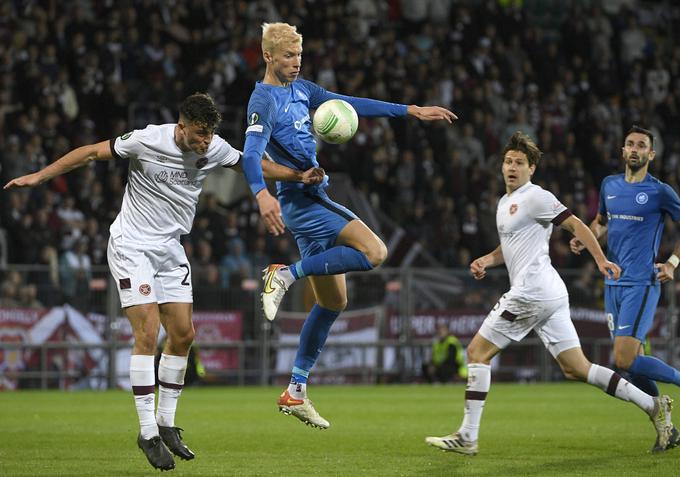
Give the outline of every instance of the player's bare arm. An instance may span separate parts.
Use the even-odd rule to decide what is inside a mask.
[[[604,245],[606,242],[608,227],[606,217],[605,217],[598,213],[597,215],[590,225],[590,229],[600,245]],[[570,248],[573,254],[579,255],[586,247],[575,237],[570,240]]]
[[[470,269],[471,273],[476,280],[480,280],[484,278],[486,274],[486,268],[502,265],[504,263],[504,259],[500,245],[491,252],[474,260],[470,265]]]
[[[621,274],[621,270],[619,266],[612,262],[608,261],[597,239],[592,230],[585,225],[578,217],[572,215],[562,222],[560,226],[564,229],[572,233],[575,237],[592,255],[601,273],[606,276],[613,279],[618,279]]]
[[[665,263],[656,263],[655,266],[658,271],[656,278],[663,283],[665,283],[674,280],[674,276],[675,270],[680,262],[680,242],[678,242],[672,254]]]
[[[262,159],[261,163],[264,177],[267,180],[291,182],[301,182],[307,185],[313,185],[320,184],[323,180],[325,176],[325,169],[318,167],[313,167],[303,171],[292,169],[274,162],[268,159]],[[240,163],[230,168],[238,172],[244,172]]]
[[[57,176],[83,166],[94,160],[111,160],[113,157],[110,148],[109,140],[94,144],[80,147],[71,151],[40,171],[13,179],[6,184],[3,189],[9,189],[15,187],[31,187],[39,185]]]
[[[423,107],[415,105],[409,105],[407,108],[407,114],[415,117],[421,120],[430,121],[441,120],[445,120],[450,123],[459,118],[454,113],[447,109],[439,106],[425,106]]]

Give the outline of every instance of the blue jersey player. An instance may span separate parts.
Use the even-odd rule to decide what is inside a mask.
[[[257,83],[250,99],[247,112],[248,124],[243,156],[244,171],[250,187],[257,200],[265,225],[274,234],[283,233],[283,220],[296,239],[302,260],[289,266],[274,264],[264,270],[263,309],[267,319],[273,320],[284,293],[294,281],[308,276],[315,295],[316,302],[302,328],[290,386],[278,398],[279,410],[315,427],[328,428],[330,423],[316,412],[306,393],[307,378],[325,342],[332,324],[348,302],[344,272],[369,270],[381,264],[386,258],[387,250],[382,240],[348,209],[330,200],[324,190],[328,180],[315,187],[299,187],[291,182],[277,182],[277,199],[270,195],[265,186],[259,161],[265,151],[278,163],[295,169],[304,170],[318,166],[316,158],[316,143],[311,131],[310,111],[330,99],[340,98],[350,103],[360,116],[380,116],[393,117],[411,115],[423,120],[444,120],[451,122],[457,117],[449,110],[436,106],[425,107],[401,105],[331,93],[312,82],[297,78],[301,69],[302,37],[293,26],[283,23],[264,23],[263,28],[262,49],[266,67],[264,79]]]
[[[611,334],[614,340],[614,353],[616,366],[630,373],[632,382],[649,394],[655,396],[659,394],[655,381],[680,385],[680,372],[657,358],[644,355],[643,344],[652,325],[656,308],[660,295],[660,283],[672,281],[680,257],[680,241],[676,246],[673,253],[665,263],[655,263],[664,226],[664,219],[667,214],[675,221],[680,221],[680,197],[671,187],[648,174],[649,162],[654,159],[653,134],[647,130],[634,125],[626,136],[622,153],[625,164],[625,173],[606,177],[601,184],[599,212],[590,227],[597,238],[606,239],[608,246],[608,258],[622,266],[622,275],[617,281],[605,278],[605,310]],[[571,246],[573,252],[578,253],[584,248],[577,240],[572,239]],[[680,439],[675,431],[675,440]]]

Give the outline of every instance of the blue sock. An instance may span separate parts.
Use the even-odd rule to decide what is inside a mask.
[[[680,372],[659,359],[651,356],[637,356],[628,370],[632,375],[642,375],[655,381],[660,381],[666,383],[671,383],[680,386]]]
[[[633,374],[629,373],[629,381],[635,386],[647,394],[654,397],[659,397],[659,391],[656,382],[643,375]]]
[[[365,271],[373,269],[373,265],[370,263],[365,254],[351,247],[343,246],[335,246],[323,252],[305,258],[297,262],[289,268],[294,277],[297,279],[307,276],[332,275],[353,271]]]
[[[308,378],[309,372],[315,363],[325,343],[332,325],[340,312],[327,309],[315,304],[309,314],[303,325],[300,335],[300,341],[293,368],[292,377],[295,383],[306,383]]]

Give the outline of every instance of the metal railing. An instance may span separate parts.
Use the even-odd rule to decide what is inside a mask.
[[[421,338],[414,328],[417,316],[428,313],[436,314],[458,308],[473,309],[475,313],[484,315],[507,287],[506,275],[501,271],[490,273],[485,285],[471,280],[466,270],[426,269],[384,269],[374,272],[348,275],[349,302],[356,308],[377,306],[386,311],[375,322],[377,339],[370,342],[327,342],[324,351],[359,350],[360,363],[345,369],[314,367],[315,379],[322,382],[412,382],[419,379],[421,364],[428,358],[432,340]],[[78,388],[80,382],[82,386],[113,388],[128,374],[128,369],[117,369],[118,352],[132,348],[130,339],[121,339],[121,311],[115,286],[105,267],[93,269],[86,310],[99,312],[101,341],[97,343],[59,339],[37,343],[29,339],[6,341],[12,329],[0,316],[0,388],[3,379],[18,382],[19,386],[41,388]],[[236,357],[234,369],[211,370],[204,383],[227,383],[236,385],[280,383],[287,378],[288,372],[277,371],[275,365],[279,351],[296,348],[298,344],[279,341],[279,320],[270,323],[260,316],[259,296],[251,281],[243,281],[243,289],[224,306],[242,313],[244,332],[238,341],[197,341],[194,346],[200,350],[233,351]],[[503,351],[493,374],[499,379],[550,380],[559,378],[560,372],[538,338],[529,337]],[[674,287],[665,285],[661,303],[665,323],[651,340],[653,352],[674,366],[678,364],[678,312]],[[611,342],[602,331],[607,325],[596,322],[597,336],[581,335],[581,341],[587,356],[594,362],[609,365]],[[601,297],[585,296],[575,284],[582,270],[560,270],[572,293],[572,307],[588,305],[594,310],[601,310]],[[97,362],[87,370],[67,366],[64,359],[55,361],[52,356],[69,353],[88,352]],[[41,273],[50,273],[46,268],[35,266],[11,266],[0,270],[0,281],[11,271],[19,272],[27,283]],[[281,311],[300,311],[304,310],[303,293],[298,292],[286,297]],[[7,365],[18,354],[32,356],[31,367],[13,369]],[[387,366],[385,358],[387,352],[395,358]],[[194,307],[200,312],[203,305],[198,301]],[[471,336],[462,336],[461,340],[465,345]],[[396,334],[387,332],[388,324],[385,319]],[[599,283],[599,278],[593,276],[593,284]],[[38,299],[46,290],[39,290]],[[469,304],[476,295],[476,304]]]

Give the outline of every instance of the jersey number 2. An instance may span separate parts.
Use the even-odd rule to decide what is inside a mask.
[[[190,284],[187,280],[188,280],[190,272],[190,269],[188,264],[182,264],[179,266],[186,269],[186,274],[182,280],[181,284],[187,286],[191,285]]]

